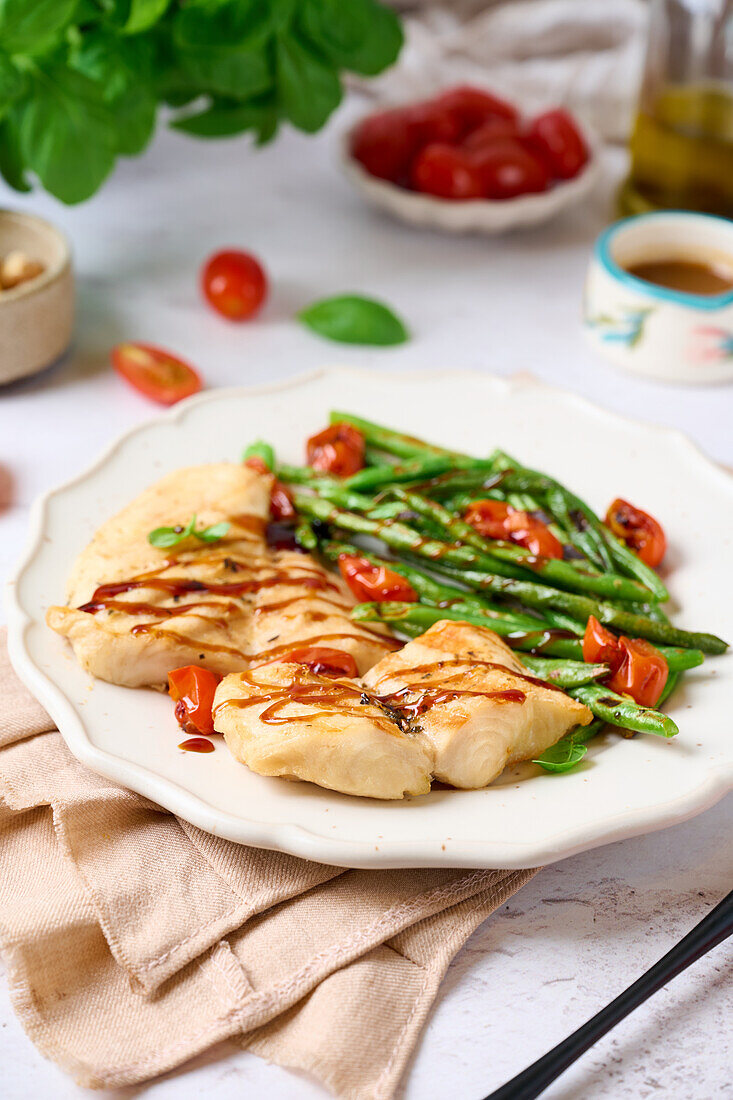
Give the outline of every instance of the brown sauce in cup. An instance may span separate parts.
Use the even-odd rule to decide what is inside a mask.
[[[723,294],[733,289],[733,259],[729,267],[719,262],[709,262],[670,258],[659,260],[640,262],[626,268],[629,274],[648,283],[689,294],[712,296]]]

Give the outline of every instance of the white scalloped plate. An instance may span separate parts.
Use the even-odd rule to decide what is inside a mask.
[[[86,473],[37,502],[33,511],[30,543],[8,593],[10,655],[17,672],[52,715],[72,752],[92,769],[135,790],[205,830],[242,843],[286,851],[315,861],[362,867],[420,866],[525,867],[555,860],[587,848],[678,822],[713,805],[733,783],[730,656],[713,659],[688,675],[669,707],[682,732],[671,742],[651,736],[627,740],[609,734],[593,743],[584,764],[568,775],[552,776],[529,764],[510,771],[488,789],[468,792],[441,790],[399,804],[349,798],[308,785],[258,777],[233,760],[222,741],[209,756],[178,751],[179,734],[167,696],[92,681],[79,669],[66,643],[43,624],[47,606],[62,599],[69,568],[100,522],[161,474],[186,464],[238,458],[243,445],[257,436],[271,439],[283,460],[299,461],[304,438],[324,423],[329,408],[350,409],[443,444],[481,454],[498,445],[563,479],[601,510],[617,494],[631,499],[661,518],[669,534],[670,587],[680,608],[675,621],[733,639],[733,604],[730,568],[733,527],[733,480],[676,433],[618,418],[566,393],[532,382],[516,382],[456,371],[430,375],[389,376],[357,370],[333,370],[308,375],[282,385],[206,393],[127,433]]]
[[[496,200],[480,199],[457,201],[412,191],[372,175],[351,155],[350,144],[357,123],[343,135],[340,150],[340,164],[347,178],[370,204],[409,224],[456,233],[475,233],[492,235],[540,224],[551,219],[565,209],[574,206],[588,195],[598,181],[600,169],[599,156],[600,142],[587,126],[583,126],[583,133],[591,155],[580,173],[573,179],[557,182],[544,192],[525,194],[512,199]]]

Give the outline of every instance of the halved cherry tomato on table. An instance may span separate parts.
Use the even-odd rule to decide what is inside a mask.
[[[483,195],[494,200],[507,200],[523,194],[544,192],[550,185],[550,173],[545,163],[516,139],[508,137],[493,141],[472,151],[473,163],[481,178]]]
[[[202,387],[202,379],[192,367],[168,351],[152,345],[141,343],[123,343],[113,348],[110,354],[113,367],[124,379],[145,396],[163,405],[171,405],[184,398],[200,391]]]
[[[612,532],[634,550],[641,560],[651,567],[657,567],[661,562],[665,554],[667,545],[665,533],[662,527],[654,517],[620,498],[616,498],[608,510],[605,522]]]
[[[633,639],[623,636],[618,637],[601,625],[595,617],[591,616],[588,621],[582,645],[583,657],[587,663],[606,663],[611,670],[606,682],[609,689],[620,694],[630,695],[640,706],[654,707],[658,701],[668,679],[668,665],[664,658],[652,644],[642,639]]]
[[[307,439],[306,450],[307,462],[313,469],[347,478],[364,467],[365,442],[363,435],[355,428],[347,423],[335,423]]]
[[[511,541],[528,549],[533,554],[540,557],[561,559],[563,555],[563,545],[541,520],[524,511],[513,508],[504,502],[491,499],[472,501],[468,506],[464,517],[467,522],[486,538]]]
[[[417,602],[418,596],[414,589],[402,575],[384,566],[378,566],[365,558],[341,554],[338,560],[339,569],[343,578],[354,595],[361,601],[370,602],[374,601],[381,602],[388,601]]]
[[[171,671],[168,677],[169,693],[175,704],[175,714],[181,728],[188,733],[209,735],[214,733],[212,710],[215,691],[221,678],[210,670],[197,665],[189,665]]]
[[[555,177],[562,179],[569,179],[577,175],[588,159],[589,155],[585,141],[575,122],[568,112],[561,108],[542,113],[531,122],[527,132],[527,140],[543,158]]]
[[[246,252],[231,249],[218,252],[208,259],[201,272],[201,283],[203,292],[210,305],[220,314],[230,320],[245,320],[257,312],[265,299],[268,287],[266,274],[258,260]]]
[[[412,185],[417,191],[452,200],[465,200],[482,198],[484,192],[483,177],[470,152],[447,144],[432,143],[425,146],[417,155],[413,163],[410,177]]]
[[[306,666],[314,673],[326,676],[339,676],[354,677],[358,676],[358,668],[354,657],[350,653],[333,648],[312,646],[304,646],[293,650],[281,657],[281,661],[301,664]]]
[[[270,493],[270,513],[273,520],[282,522],[294,518],[296,513],[291,494],[285,485],[278,480],[274,478]],[[253,455],[243,461],[245,465],[261,474],[272,474],[265,461],[259,455]]]

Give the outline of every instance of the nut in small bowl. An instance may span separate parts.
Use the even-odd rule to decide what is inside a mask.
[[[0,385],[35,373],[50,365],[62,355],[69,345],[73,328],[74,290],[70,248],[63,234],[51,224],[36,216],[9,210],[0,210]]]
[[[598,176],[598,141],[564,109],[558,108],[525,120],[515,106],[478,87],[463,86],[446,90],[435,98],[373,113],[358,122],[344,135],[341,160],[346,175],[368,201],[406,222],[456,232],[498,233],[543,222],[588,194]]]

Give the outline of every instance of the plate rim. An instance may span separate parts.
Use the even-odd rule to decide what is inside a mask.
[[[7,638],[10,661],[19,678],[50,714],[72,754],[90,769],[143,795],[203,830],[241,844],[285,852],[305,859],[344,867],[379,868],[449,866],[517,869],[552,862],[599,846],[676,825],[710,808],[733,787],[733,760],[716,770],[709,769],[702,783],[670,801],[624,811],[591,827],[575,825],[532,844],[507,840],[489,842],[494,849],[488,858],[484,840],[462,840],[455,850],[435,852],[435,839],[417,842],[381,837],[378,850],[370,841],[332,838],[295,821],[263,822],[224,812],[173,780],[92,744],[76,707],[52,677],[35,663],[26,645],[27,633],[37,622],[20,601],[17,587],[42,547],[51,500],[89,479],[135,437],[161,424],[174,424],[202,405],[243,395],[264,395],[303,386],[335,376],[364,381],[365,376],[384,381],[463,379],[509,395],[522,390],[539,390],[599,417],[666,437],[685,452],[733,498],[733,478],[681,430],[664,425],[652,424],[606,409],[578,394],[523,373],[505,377],[470,369],[438,368],[408,372],[373,370],[357,367],[325,366],[272,382],[219,388],[196,395],[131,426],[112,440],[90,464],[72,477],[39,496],[31,506],[26,542],[4,589],[8,622]]]

